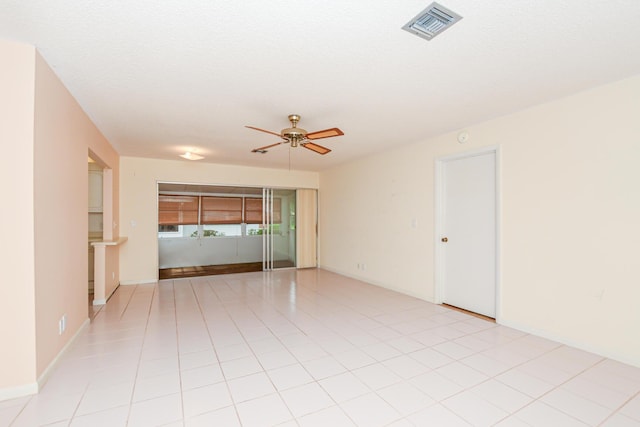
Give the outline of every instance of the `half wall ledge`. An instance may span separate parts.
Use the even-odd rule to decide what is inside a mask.
[[[97,241],[90,243],[95,248],[94,267],[94,296],[93,305],[105,305],[107,300],[117,287],[117,284],[113,286],[109,291],[109,295],[106,294],[107,268],[107,247],[123,245],[127,241],[127,237],[119,237],[118,239]]]

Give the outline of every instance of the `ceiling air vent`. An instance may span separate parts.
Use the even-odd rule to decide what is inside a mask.
[[[451,26],[462,18],[462,17],[437,3],[433,2],[425,9],[401,28],[407,31],[427,40],[430,40]]]

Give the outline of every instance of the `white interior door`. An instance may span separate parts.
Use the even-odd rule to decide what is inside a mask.
[[[496,314],[496,269],[497,253],[496,242],[496,151],[491,151],[465,157],[441,161],[442,172],[441,223],[439,241],[443,261],[440,265],[443,269],[442,302],[454,306],[494,318]]]

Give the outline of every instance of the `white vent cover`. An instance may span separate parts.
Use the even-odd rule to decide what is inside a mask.
[[[427,40],[430,40],[451,26],[463,17],[444,7],[436,2],[433,2],[425,9],[401,28]]]

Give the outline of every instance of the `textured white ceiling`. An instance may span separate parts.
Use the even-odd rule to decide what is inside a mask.
[[[0,38],[21,41],[35,45],[92,119],[121,155],[173,159],[190,147],[207,158],[203,161],[298,169],[321,170],[357,157],[421,140],[591,87],[640,73],[640,0],[443,0],[439,2],[464,17],[461,22],[429,42],[401,30],[402,26],[431,2],[422,0],[302,0],[294,1],[222,0],[0,0]],[[324,157],[304,149],[280,146],[263,155],[250,153],[252,148],[277,142],[277,137],[244,128],[245,124],[276,131],[288,127],[287,114],[301,114],[300,126],[311,132],[335,126],[343,129],[345,136],[318,141],[334,151]]]

